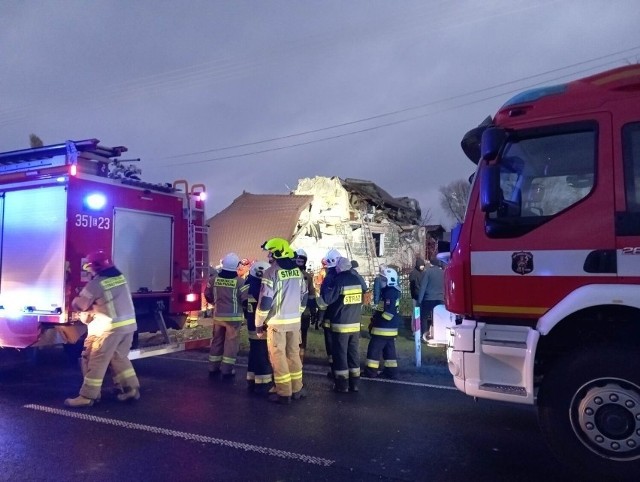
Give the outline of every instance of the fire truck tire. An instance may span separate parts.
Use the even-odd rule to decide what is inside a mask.
[[[557,362],[545,376],[538,397],[540,427],[551,449],[561,461],[591,477],[598,474],[607,480],[636,479],[640,473],[640,368],[640,353],[637,348],[608,346],[604,347],[590,346],[569,354]]]

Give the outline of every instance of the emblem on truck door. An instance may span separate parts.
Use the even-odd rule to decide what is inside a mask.
[[[532,272],[534,268],[533,263],[533,254],[530,252],[519,251],[521,252],[514,252],[512,255],[512,269],[516,274],[524,275]]]

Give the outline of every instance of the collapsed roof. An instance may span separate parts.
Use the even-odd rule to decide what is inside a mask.
[[[374,183],[369,181],[351,178],[347,178],[341,181],[342,185],[350,194],[350,201],[353,207],[359,211],[364,211],[376,215],[380,212],[390,220],[402,225],[405,224],[420,225],[422,216],[420,207],[418,201],[412,198],[405,197],[395,198]],[[376,210],[371,210],[372,206]]]

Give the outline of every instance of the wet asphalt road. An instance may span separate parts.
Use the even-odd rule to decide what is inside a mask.
[[[404,373],[400,382],[362,380],[359,394],[334,394],[322,366],[308,366],[305,381],[311,397],[284,407],[246,393],[245,369],[239,366],[235,382],[212,381],[208,380],[205,352],[188,352],[133,361],[142,383],[142,399],[129,405],[107,399],[89,409],[72,410],[63,406],[64,398],[76,395],[82,379],[77,368],[68,362],[60,351],[42,353],[36,366],[32,363],[2,364],[0,372],[0,480],[112,481],[117,480],[162,481],[202,480],[231,481],[399,480],[404,481],[535,481],[576,480],[553,457],[541,439],[533,408],[486,401],[476,402],[453,389],[450,378],[441,368],[423,370],[419,375]]]

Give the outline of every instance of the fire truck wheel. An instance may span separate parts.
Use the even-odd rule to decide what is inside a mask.
[[[540,426],[549,445],[561,461],[591,476],[597,473],[609,480],[636,477],[640,472],[640,368],[640,353],[634,348],[608,346],[604,347],[591,346],[564,356],[545,376],[538,397]]]

